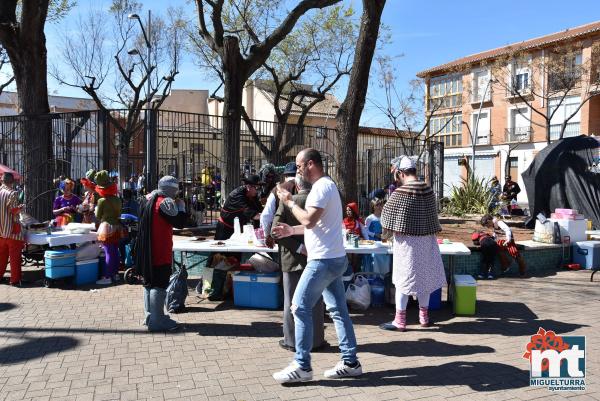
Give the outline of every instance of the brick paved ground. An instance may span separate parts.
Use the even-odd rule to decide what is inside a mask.
[[[589,272],[561,272],[555,275],[524,280],[507,278],[482,283],[478,289],[478,312],[475,318],[455,318],[446,310],[432,314],[440,324],[428,329],[414,328],[404,333],[382,332],[376,324],[390,319],[393,310],[386,308],[353,315],[361,360],[367,373],[362,378],[340,381],[326,380],[321,375],[323,370],[335,364],[339,358],[334,346],[312,356],[316,381],[309,384],[286,387],[276,384],[271,377],[272,372],[286,366],[292,355],[276,346],[281,330],[279,311],[239,310],[229,304],[197,303],[194,296],[188,297],[189,311],[177,318],[187,326],[185,332],[174,335],[146,333],[139,326],[142,309],[141,286],[122,285],[94,291],[0,286],[0,400],[125,400],[144,399],[237,400],[299,399],[316,400],[483,399],[495,400],[575,397],[579,399],[600,399],[600,387],[598,383],[600,338],[595,330],[600,324],[600,283],[588,283]],[[587,391],[583,393],[552,393],[547,390],[528,387],[528,363],[521,357],[526,342],[539,326],[567,335],[587,335]],[[336,344],[333,326],[327,322],[326,337],[331,344]],[[417,311],[414,306],[409,311],[409,322],[415,323]]]

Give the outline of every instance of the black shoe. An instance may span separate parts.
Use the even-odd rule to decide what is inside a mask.
[[[295,352],[295,348],[296,347],[285,344],[285,340],[284,339],[280,339],[278,343],[280,347],[288,351]]]

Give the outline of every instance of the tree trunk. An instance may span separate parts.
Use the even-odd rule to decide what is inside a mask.
[[[28,61],[13,67],[21,111],[25,116],[23,128],[24,173],[24,180],[27,209],[33,216],[40,220],[51,219],[51,207],[53,199],[52,182],[55,164],[53,158],[52,129],[51,120],[48,115],[49,111],[46,75],[47,70],[45,41],[38,43],[31,43],[19,49],[20,59]]]
[[[240,54],[238,38],[227,35],[224,39],[223,69],[224,79],[223,140],[223,145],[221,157],[224,164],[222,170],[222,190],[223,198],[226,198],[231,191],[240,185],[240,141],[241,111],[244,85],[247,78],[247,74],[245,70],[240,70],[244,64]]]
[[[22,130],[23,164],[26,210],[40,220],[51,217],[52,193],[51,185],[54,172],[52,145],[52,130],[51,121],[48,115],[49,111],[47,85],[47,55],[44,28],[48,10],[49,0],[21,1],[20,16],[17,12],[18,1],[14,0],[3,0],[0,4],[0,43],[6,51],[13,69],[21,112],[24,116]]]
[[[357,165],[357,142],[359,123],[366,97],[370,69],[376,45],[382,12],[385,5],[385,0],[363,0],[363,13],[361,19],[361,26],[346,97],[339,109],[336,117],[337,123],[338,146],[336,147],[337,175],[337,183],[344,203],[357,200]],[[367,191],[372,190],[368,187]]]

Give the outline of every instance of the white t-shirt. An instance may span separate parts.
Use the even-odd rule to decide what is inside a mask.
[[[276,198],[273,192],[271,192],[268,197],[264,208],[260,216],[260,227],[263,228],[265,236],[270,235],[271,227],[275,216],[277,203]]]
[[[334,182],[328,177],[325,176],[314,182],[306,200],[305,208],[314,207],[324,209],[320,219],[312,229],[305,228],[305,245],[307,250],[308,260],[338,258],[346,255],[342,235],[342,227],[340,223],[343,216],[341,199],[337,188]]]

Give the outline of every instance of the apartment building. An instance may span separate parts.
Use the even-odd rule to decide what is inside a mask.
[[[526,204],[527,199],[520,173],[526,170],[536,154],[550,142],[563,137],[600,134],[599,58],[600,40],[600,21],[570,29],[460,58],[418,73],[417,76],[425,80],[427,89],[425,98],[427,117],[431,116],[428,133],[444,141],[444,193],[448,194],[451,185],[459,185],[467,173],[465,159],[472,165],[474,153],[475,175],[481,177],[497,176],[502,181],[507,174],[518,181],[523,190],[517,200]]]

